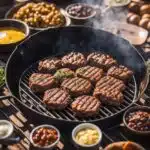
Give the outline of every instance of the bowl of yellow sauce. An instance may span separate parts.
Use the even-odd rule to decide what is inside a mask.
[[[72,138],[74,145],[78,148],[88,150],[95,150],[99,148],[101,140],[102,140],[102,133],[99,127],[93,124],[89,123],[85,123],[81,124],[75,127],[72,132]]]
[[[10,52],[14,50],[16,46],[28,37],[30,32],[28,25],[21,21],[16,20],[12,19],[4,19],[0,20],[0,52]]]

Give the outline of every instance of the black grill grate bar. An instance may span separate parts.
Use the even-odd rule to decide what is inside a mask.
[[[103,107],[104,110],[110,114],[113,115],[113,114],[107,107]]]
[[[38,105],[40,105],[40,106],[44,111],[41,112],[43,113],[44,112],[45,115],[50,115],[52,117],[56,117],[54,116],[50,113],[39,103],[35,100],[34,101],[34,97],[33,99],[31,95],[30,97],[30,93],[29,95],[25,90],[21,88],[20,91],[22,93],[22,92],[26,94],[30,99],[29,100],[28,98],[24,96],[24,99],[30,102],[30,100],[34,103],[31,104],[35,104],[33,105],[37,108]],[[23,95],[23,93],[22,95],[21,93],[21,98]]]
[[[37,99],[40,103],[37,104],[42,105],[43,104],[43,105],[46,105],[42,102],[41,98],[38,97],[38,96],[36,96],[24,82],[22,82],[23,85],[25,88],[27,88],[28,91],[30,92],[30,94],[28,94],[28,97],[30,95],[30,97],[32,100],[34,100],[34,98],[32,98],[32,96],[35,97],[35,99]],[[55,114],[53,116],[56,115],[57,117],[59,117],[59,118],[66,118],[66,119],[70,120],[67,116],[62,113],[61,113],[61,111],[59,113],[62,114],[60,115],[57,112],[53,111],[53,114]],[[71,118],[77,120],[75,117],[73,117],[74,116],[68,113],[65,113],[68,114]],[[52,116],[52,114],[48,111],[48,114],[50,114]],[[46,108],[44,109],[47,112]],[[39,104],[42,103],[42,104]],[[25,92],[25,90],[24,91]],[[63,115],[61,116],[61,115]],[[24,88],[23,89],[24,89]],[[31,95],[30,94],[31,94]],[[47,114],[47,113],[46,113]],[[63,116],[63,117],[62,117]],[[56,118],[56,117],[55,118]]]
[[[30,77],[32,73],[34,73],[38,72],[37,67],[36,65],[32,65],[24,74],[21,79],[20,84],[21,88],[24,89],[24,93],[29,97],[31,101],[34,100],[39,104],[40,108],[45,108],[40,111],[40,112],[45,113],[50,116],[54,118],[69,120],[82,121],[84,122],[94,120],[92,119],[106,118],[115,114],[119,111],[120,111],[125,108],[131,104],[135,95],[135,91],[136,87],[134,76],[131,82],[126,86],[126,90],[123,92],[124,96],[124,101],[121,105],[116,107],[108,106],[102,106],[99,111],[98,115],[94,117],[90,117],[80,118],[74,115],[74,113],[70,106],[65,109],[66,110],[58,111],[52,110],[48,110],[45,104],[44,104],[41,96],[37,95],[34,94],[29,87],[28,81],[29,83],[29,77]],[[36,106],[35,109],[37,112]]]
[[[124,99],[125,98],[127,102],[128,100],[131,104],[132,100],[132,98],[131,100],[128,96],[124,95]]]
[[[71,120],[79,121],[73,114],[72,116],[73,113],[71,111],[71,113],[68,111],[64,110],[63,112],[67,115],[66,116],[70,117]]]
[[[133,94],[130,94],[132,93],[126,90],[124,91],[124,95],[129,95],[127,96],[132,98],[131,99],[133,98]]]

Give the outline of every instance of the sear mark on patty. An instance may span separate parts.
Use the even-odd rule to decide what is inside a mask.
[[[99,111],[101,103],[100,102],[98,99],[92,96],[84,95],[81,96],[76,98],[74,102],[71,105],[72,110],[76,113],[74,114],[80,117],[87,117],[96,115]]]
[[[110,56],[106,54],[104,54],[100,52],[94,52],[90,54],[89,54],[87,58],[87,61],[90,65],[99,67],[105,69],[103,70],[107,70],[112,66],[117,64],[117,61]]]
[[[133,72],[129,69],[126,67],[122,65],[118,65],[120,66],[113,66],[108,70],[107,75],[114,77],[121,80],[126,81],[131,78],[131,77],[133,74]]]
[[[89,80],[93,83],[94,83],[101,79],[104,73],[103,70],[97,67],[87,66],[83,67],[82,67],[76,70],[76,73],[78,77],[81,77]]]
[[[39,63],[38,70],[42,72],[49,73],[56,71],[57,69],[61,67],[61,60],[55,57],[51,58],[50,58],[40,61]]]
[[[61,110],[67,107],[70,101],[70,97],[69,93],[65,90],[58,88],[52,88],[54,89],[50,89],[46,91],[45,91],[43,99],[43,101],[47,106],[49,109]]]
[[[62,66],[65,67],[73,69],[78,69],[76,68],[81,67],[85,65],[86,64],[86,60],[83,54],[78,52],[72,52],[66,55],[62,58]]]
[[[91,90],[92,86],[90,82],[90,81],[87,80],[82,78],[76,77],[72,78],[65,79],[62,83],[61,86],[62,87],[65,89],[69,90],[70,94],[73,96],[77,96],[85,94],[89,94]]]
[[[30,89],[34,92],[41,93],[39,92],[43,92],[48,89],[56,85],[56,81],[54,77],[50,74],[37,73],[33,73],[29,78],[29,85]]]

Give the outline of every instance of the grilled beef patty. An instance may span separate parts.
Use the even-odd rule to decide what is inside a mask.
[[[78,116],[83,117],[87,117],[96,115],[98,112],[101,104],[99,100],[96,98],[92,96],[83,95],[79,97],[75,99],[75,100],[71,105],[72,109],[75,113]]]
[[[89,54],[87,58],[87,60],[90,65],[99,67],[104,69],[105,70],[109,69],[110,67],[118,63],[117,62],[117,61],[110,56],[106,54],[103,54],[99,52],[94,52],[90,54]]]
[[[56,70],[61,67],[61,60],[55,57],[51,58],[49,58],[39,62],[38,70],[42,72],[49,73],[50,73]]]
[[[102,103],[112,105],[120,105],[123,101],[123,96],[122,92],[125,88],[125,86],[123,82],[124,81],[119,80],[109,76],[106,76],[104,77],[97,82],[93,95],[99,99],[100,99]]]
[[[66,55],[62,58],[62,66],[65,67],[73,69],[77,69],[76,68],[84,66],[86,64],[86,60],[83,54],[78,52],[72,52]]]
[[[95,67],[87,66],[83,67],[82,67],[76,70],[76,73],[78,77],[81,77],[89,80],[94,83],[101,79],[103,75],[103,70],[99,68]]]
[[[34,73],[30,76],[29,81],[29,86],[33,92],[42,92],[52,87],[56,84],[55,79],[51,74]]]
[[[107,75],[111,76],[124,81],[128,80],[133,74],[133,72],[131,70],[124,66],[120,65],[121,66],[113,66],[108,70]]]
[[[77,96],[90,93],[92,86],[90,82],[90,81],[87,80],[82,78],[74,77],[75,78],[70,78],[66,79],[62,82],[61,87],[63,87],[65,89],[69,90],[70,94],[74,96]]]
[[[74,71],[70,70],[72,69],[67,68],[64,68],[57,70],[55,74],[54,75],[55,78],[62,81],[63,79],[68,78],[74,77],[75,74]]]
[[[68,106],[70,100],[70,96],[68,92],[65,90],[58,88],[52,88],[54,89],[50,89],[46,91],[45,91],[43,99],[43,102],[49,107],[47,108],[61,110]]]

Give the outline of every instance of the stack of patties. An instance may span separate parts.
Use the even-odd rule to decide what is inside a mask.
[[[95,87],[93,95],[96,97],[104,104],[112,105],[117,106],[121,104],[122,102],[123,104],[123,93],[122,93],[125,88],[125,84],[120,80],[110,76],[106,76],[102,78],[96,83],[96,87]]]

